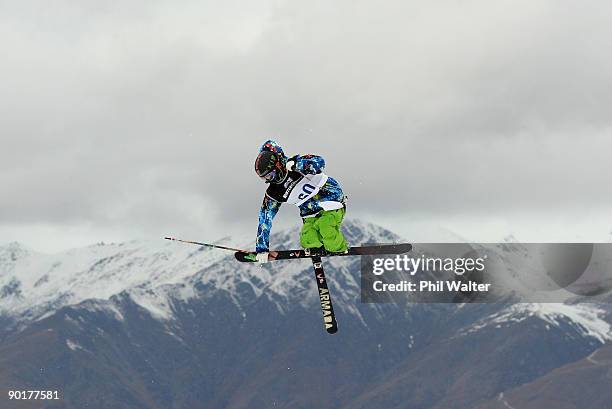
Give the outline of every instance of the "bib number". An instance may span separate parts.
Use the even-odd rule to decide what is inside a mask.
[[[298,206],[298,207],[317,194],[322,186],[326,183],[328,177],[324,174],[311,175],[304,175],[294,186],[291,191],[287,200],[288,203]]]
[[[307,183],[302,186],[302,194],[301,192],[298,196],[298,199],[303,200],[307,198],[316,188],[316,187],[310,184]]]

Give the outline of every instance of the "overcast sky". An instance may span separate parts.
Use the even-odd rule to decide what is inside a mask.
[[[612,229],[612,2],[604,1],[527,0],[429,1],[168,1],[0,1],[0,244],[15,240],[48,252],[97,242],[172,235],[210,242],[226,235],[252,239],[256,232],[258,211],[265,187],[252,171],[259,144],[274,137],[290,153],[318,153],[327,160],[327,173],[339,180],[350,197],[349,215],[384,225],[411,240],[436,240],[436,233],[447,228],[475,241],[497,241],[511,232],[522,241],[606,241]],[[277,227],[299,224],[298,209],[285,205],[278,219]]]

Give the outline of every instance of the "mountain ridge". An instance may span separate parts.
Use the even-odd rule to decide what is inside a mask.
[[[326,270],[340,329],[333,337],[323,331],[311,263],[306,260],[280,261],[261,266],[237,263],[231,254],[211,258],[212,250],[174,243],[164,243],[151,249],[114,245],[120,252],[108,252],[104,246],[89,248],[83,258],[76,249],[70,253],[77,261],[65,261],[48,279],[60,278],[77,290],[85,288],[81,298],[60,291],[55,299],[40,298],[34,310],[13,310],[23,315],[0,313],[0,384],[20,388],[61,390],[65,399],[56,408],[130,409],[214,407],[219,408],[369,408],[472,409],[487,402],[495,402],[502,392],[511,403],[522,385],[536,384],[557,369],[587,358],[610,341],[610,311],[605,304],[360,304],[360,260],[336,257],[326,260]],[[373,225],[348,221],[345,230],[351,243],[401,240],[398,235]],[[1,301],[20,296],[27,300],[36,284],[47,271],[36,271],[37,263],[23,264],[30,269],[20,276],[1,269],[0,279],[24,278]],[[273,233],[273,246],[289,247],[296,246],[298,228]],[[104,283],[127,276],[131,278],[99,293],[109,297],[85,297]],[[92,278],[96,284],[88,287],[80,279]],[[44,259],[48,268],[54,267],[53,260]]]

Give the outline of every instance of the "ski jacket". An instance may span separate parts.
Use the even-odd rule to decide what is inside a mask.
[[[285,180],[279,184],[270,184],[265,194],[259,214],[259,224],[256,243],[256,253],[269,251],[269,238],[273,220],[279,210],[282,203],[290,203],[300,208],[300,217],[314,217],[323,210],[331,210],[343,208],[345,198],[340,185],[337,181],[324,173],[325,161],[321,156],[313,155],[296,155],[288,160],[288,163],[293,163]]]

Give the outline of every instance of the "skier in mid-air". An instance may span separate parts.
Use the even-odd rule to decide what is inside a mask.
[[[256,243],[257,262],[264,263],[268,261],[269,239],[272,222],[282,203],[289,203],[298,206],[303,222],[300,238],[301,246],[318,254],[329,253],[345,253],[349,248],[340,228],[346,209],[346,199],[339,183],[324,173],[325,161],[320,155],[297,155],[287,158],[282,148],[274,140],[268,140],[261,147],[255,163],[255,170],[258,176],[269,184],[259,213],[259,224]]]
[[[338,326],[333,309],[330,292],[326,280],[321,256],[355,256],[381,254],[405,254],[413,248],[410,243],[382,244],[349,247],[340,229],[346,210],[346,198],[338,182],[324,173],[325,162],[322,157],[315,155],[297,155],[287,158],[282,148],[273,140],[268,140],[261,147],[255,163],[255,171],[268,185],[259,214],[259,223],[255,252],[226,246],[178,239],[166,236],[167,240],[178,241],[213,248],[234,251],[235,258],[240,262],[263,263],[270,261],[310,258],[312,260],[322,311],[325,330],[332,335],[338,331]],[[300,209],[303,225],[300,235],[300,243],[305,250],[288,249],[269,252],[270,233],[273,219],[284,202],[295,205]]]

